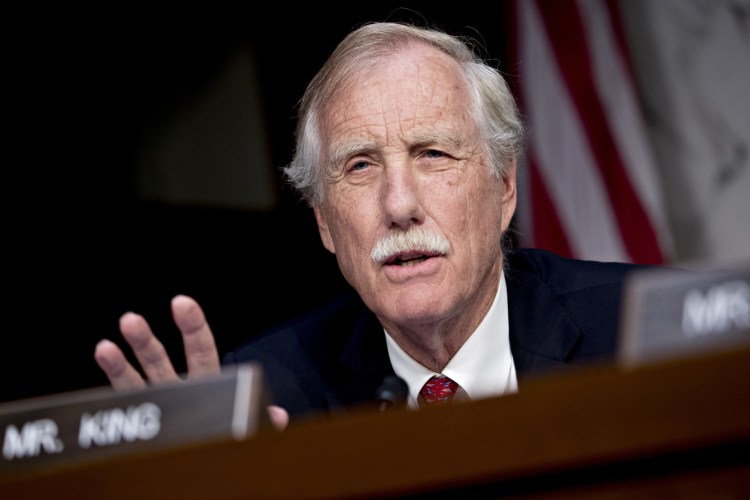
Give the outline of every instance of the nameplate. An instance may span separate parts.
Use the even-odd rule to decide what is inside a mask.
[[[131,453],[138,453],[220,439],[242,440],[269,424],[267,409],[268,394],[261,368],[253,364],[227,366],[219,376],[150,386],[139,390],[115,391],[110,387],[95,388],[0,404],[0,428],[3,438],[0,476],[21,471],[78,463]]]
[[[737,348],[750,344],[750,265],[732,269],[691,271],[660,269],[640,271],[632,275],[626,285],[618,357],[624,365],[637,365],[649,362]]]

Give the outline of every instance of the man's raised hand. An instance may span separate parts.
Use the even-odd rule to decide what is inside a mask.
[[[173,318],[182,335],[185,352],[189,378],[220,374],[220,361],[214,338],[200,306],[193,298],[183,295],[178,295],[172,299],[171,304]],[[179,380],[168,354],[143,317],[133,312],[127,312],[120,317],[120,329],[123,336],[133,351],[150,383],[159,383]],[[97,344],[94,355],[97,363],[104,372],[115,389],[125,389],[145,387],[146,382],[139,372],[127,360],[124,354],[116,344],[108,340],[102,340]]]
[[[221,366],[214,338],[200,306],[193,298],[179,294],[172,299],[171,304],[173,318],[182,335],[188,371],[188,378],[195,378],[220,374]],[[122,334],[133,351],[149,382],[160,383],[180,380],[163,345],[153,333],[143,316],[128,311],[120,317],[119,325]],[[104,339],[97,344],[94,355],[97,363],[107,376],[114,389],[132,389],[145,387],[147,382],[138,370],[129,363],[121,349],[114,342]],[[289,424],[289,414],[280,407],[271,404],[268,408],[270,418],[275,428],[282,430]]]

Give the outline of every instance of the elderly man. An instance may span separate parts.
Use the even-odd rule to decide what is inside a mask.
[[[301,103],[295,157],[284,173],[313,209],[323,244],[335,257],[353,292],[323,308],[255,338],[224,357],[224,363],[259,361],[265,370],[275,400],[272,414],[281,427],[287,419],[326,413],[371,402],[385,377],[395,374],[406,380],[411,407],[430,397],[419,391],[430,380],[449,382],[448,388],[429,389],[431,394],[477,399],[518,391],[518,376],[604,359],[614,354],[622,280],[633,266],[569,260],[538,250],[504,251],[502,242],[516,208],[516,164],[524,136],[514,100],[500,72],[481,61],[463,41],[436,30],[395,23],[373,23],[358,28],[343,40],[308,87]],[[201,308],[190,297],[178,296],[172,302],[174,318],[183,335],[190,377],[219,373],[221,362]],[[179,379],[163,348],[142,316],[127,312],[120,320],[121,331],[138,358],[147,379],[156,382]],[[146,382],[113,343],[105,340],[97,345],[95,357],[115,388],[142,387]]]

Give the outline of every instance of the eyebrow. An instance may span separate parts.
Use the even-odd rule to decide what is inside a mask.
[[[441,131],[430,131],[430,132],[414,134],[414,137],[409,140],[410,145],[409,147],[410,151],[423,148],[427,146],[435,144],[440,145],[446,145],[452,147],[459,147],[463,141],[457,134]]]
[[[340,144],[333,148],[333,149],[328,156],[328,164],[331,166],[336,166],[341,165],[347,161],[351,157],[361,154],[371,154],[379,148],[374,141],[353,141]]]

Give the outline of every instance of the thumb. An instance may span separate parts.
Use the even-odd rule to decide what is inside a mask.
[[[289,421],[289,415],[287,411],[283,408],[273,405],[268,406],[268,411],[271,422],[274,427],[275,428],[280,431],[284,430],[287,426]]]

